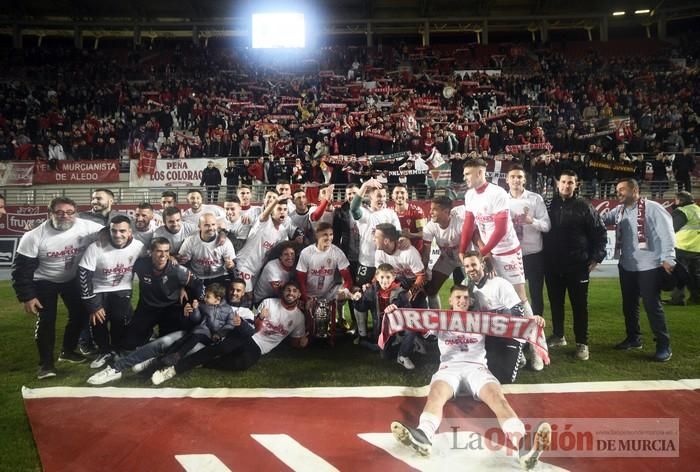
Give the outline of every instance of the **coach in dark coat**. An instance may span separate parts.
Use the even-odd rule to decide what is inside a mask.
[[[214,165],[214,161],[209,161],[207,167],[202,172],[200,186],[204,186],[206,188],[207,196],[207,203],[215,203],[218,199],[218,195],[222,178],[220,170]]]

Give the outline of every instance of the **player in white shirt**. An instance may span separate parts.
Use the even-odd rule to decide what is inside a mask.
[[[399,238],[401,234],[392,224],[384,223],[377,225],[375,232],[375,245],[377,249],[375,255],[375,265],[390,264],[394,269],[397,279],[408,292],[412,307],[421,308],[426,308],[425,298],[422,293],[422,289],[425,282],[425,272],[421,257],[416,248],[411,245],[403,250],[399,246]]]
[[[296,259],[296,251],[293,242],[286,241],[280,244],[280,257],[271,260],[266,264],[257,279],[255,285],[253,299],[255,304],[259,304],[263,300],[269,298],[277,298],[281,297],[281,290],[285,283],[293,279]]]
[[[300,188],[293,193],[293,209],[289,211],[289,220],[293,225],[301,230],[304,234],[304,243],[309,244],[314,241],[313,227],[312,225],[311,216],[313,208],[308,205],[308,201],[305,190]]]
[[[249,231],[264,209],[259,206],[251,206],[252,195],[251,188],[246,185],[240,185],[237,190],[237,195],[240,201],[241,209],[240,215],[242,224],[246,225]]]
[[[532,310],[526,294],[524,270],[522,260],[522,251],[510,217],[509,200],[507,192],[497,185],[487,182],[485,177],[486,163],[483,159],[466,160],[464,167],[464,176],[469,188],[465,196],[465,214],[462,238],[460,245],[460,260],[466,251],[476,229],[483,245],[479,250],[487,261],[491,263],[496,273],[513,284],[523,304],[526,314],[532,315]]]
[[[150,243],[153,237],[154,232],[159,226],[154,217],[154,212],[151,204],[147,202],[144,202],[137,205],[134,216],[134,228],[133,237],[141,242],[146,248],[150,247]]]
[[[56,376],[54,364],[55,331],[58,296],[62,298],[68,312],[68,321],[65,328],[61,353],[58,360],[74,362],[84,362],[86,358],[75,352],[81,330],[86,323],[86,314],[80,298],[80,290],[77,280],[77,271],[78,263],[85,250],[97,237],[97,233],[104,227],[100,224],[92,221],[79,219],[77,215],[77,205],[72,199],[59,197],[52,200],[48,208],[48,220],[24,234],[20,240],[13,265],[12,276],[13,287],[19,301],[23,303],[26,313],[36,317],[35,339],[39,355],[39,367],[37,378],[42,379]]]
[[[261,356],[267,354],[280,344],[283,340],[289,337],[291,346],[297,348],[305,348],[308,344],[308,338],[306,334],[304,315],[297,306],[301,293],[295,282],[289,281],[283,288],[283,295],[281,299],[270,298],[263,301],[258,308],[258,313],[255,320],[256,333],[251,336],[230,336],[218,343],[204,348],[197,352],[181,359],[175,366],[159,371],[160,375],[152,377],[153,383],[160,383],[192,369],[199,365],[218,369],[238,371],[248,369],[258,361]],[[287,203],[283,201],[285,212]]]
[[[226,237],[221,245],[218,236],[218,224],[214,215],[208,213],[201,216],[199,224],[199,232],[191,235],[185,240],[180,248],[177,258],[181,264],[187,264],[191,271],[207,285],[217,282],[227,286],[227,281],[234,268],[236,254],[231,241]]]
[[[252,225],[244,224],[241,214],[241,209],[240,200],[235,196],[224,201],[224,209],[226,213],[226,220],[224,223],[222,228],[226,231],[228,236],[237,252],[242,248],[250,232]]]
[[[375,261],[376,249],[374,235],[377,225],[384,223],[391,223],[400,233],[401,227],[399,219],[395,212],[386,207],[387,197],[387,190],[375,179],[371,179],[363,183],[358,193],[354,196],[350,206],[350,212],[357,225],[360,236],[360,240],[357,272],[354,276],[355,285],[364,286],[373,280],[376,269]],[[355,310],[355,315],[359,339],[367,338],[367,312]],[[369,209],[362,206],[363,197],[369,195],[370,205]],[[375,313],[373,318],[377,318]]]
[[[377,224],[388,223],[393,224],[400,233],[401,225],[398,217],[394,211],[386,207],[387,197],[387,191],[377,180],[371,179],[363,183],[359,193],[354,197],[351,206],[351,214],[356,221],[360,235],[360,244],[358,273],[356,277],[356,284],[363,285],[370,282],[374,278],[375,264],[375,253],[376,249],[374,235]],[[362,207],[362,199],[369,194],[370,205],[369,209]]]
[[[543,233],[549,232],[551,225],[550,217],[543,199],[540,195],[525,189],[526,175],[521,165],[517,164],[510,167],[507,176],[507,180],[509,187],[509,206],[514,228],[520,242],[523,254],[524,274],[528,284],[532,310],[535,315],[542,315],[544,308],[543,294],[544,278]],[[542,370],[544,366],[542,360],[534,350],[530,350],[532,368],[537,371]]]
[[[505,397],[500,384],[487,367],[484,336],[478,334],[438,331],[437,336],[441,356],[439,369],[432,377],[428,396],[416,429],[396,421],[391,424],[392,432],[397,441],[424,456],[430,455],[435,434],[441,423],[444,405],[459,393],[465,391],[470,394],[477,400],[483,401],[494,413],[508,441],[517,452],[526,432],[525,427]],[[537,428],[531,451],[516,456],[521,466],[528,470],[535,467],[542,452],[549,448],[551,440],[551,426],[547,423],[541,423]],[[470,303],[468,288],[460,285],[455,285],[451,290],[449,301],[452,310],[467,311]]]
[[[125,215],[119,215],[112,218],[109,227],[110,238],[108,243],[95,242],[88,247],[79,264],[79,273],[81,296],[88,313],[94,341],[98,348],[98,356],[91,364],[91,368],[102,368],[114,350],[116,352],[122,349],[127,327],[132,317],[131,298],[134,263],[145,251],[142,243],[133,237],[130,219]]]
[[[162,237],[166,239],[170,242],[170,255],[176,255],[179,251],[185,239],[198,231],[197,226],[183,221],[180,209],[176,207],[168,207],[163,210],[163,217],[164,225],[155,229],[153,237]]]
[[[183,221],[188,222],[191,224],[198,225],[201,216],[207,213],[213,214],[217,220],[226,218],[225,212],[220,206],[211,204],[203,204],[203,196],[201,190],[193,189],[187,192],[187,201],[190,205],[190,208],[182,212]]]
[[[279,242],[287,240],[288,236],[284,223],[287,219],[287,202],[278,200],[278,195],[274,194],[251,230],[247,241],[238,255],[236,270],[236,276],[246,281],[246,293],[249,300],[252,296],[255,280],[263,265],[268,251]]]
[[[280,180],[275,184],[275,189],[278,195],[280,200],[286,200],[288,207],[288,214],[291,215],[295,209],[295,205],[290,182],[287,180]]]
[[[319,193],[318,198],[319,202],[318,206],[313,206],[311,209],[311,222],[315,231],[319,223],[327,223],[333,225],[335,209],[333,201],[335,188],[333,184],[321,184],[319,187]]]
[[[330,305],[330,333],[332,337],[335,332],[335,322],[337,306],[335,301],[349,298],[349,291],[352,287],[352,278],[349,268],[349,261],[341,249],[332,244],[333,236],[333,230],[331,225],[327,223],[320,223],[315,233],[316,244],[307,247],[301,251],[297,267],[296,277],[302,292],[302,300],[306,305],[306,311],[310,320],[314,315],[313,310],[317,299],[332,301]],[[336,283],[336,272],[340,273],[343,284]]]
[[[434,197],[431,203],[430,220],[423,229],[423,242],[422,260],[424,267],[424,271],[429,274],[429,280],[424,289],[428,298],[428,307],[433,308],[440,308],[439,290],[444,283],[455,270],[461,268],[461,262],[459,258],[459,251],[463,222],[463,214],[452,212],[452,201],[446,196]],[[430,271],[428,270],[433,240],[440,249],[440,256]]]
[[[478,305],[478,310],[521,316],[525,315],[522,303],[513,286],[506,280],[498,276],[490,276],[486,274],[482,257],[478,251],[470,251],[465,254],[464,261],[464,269],[473,285],[472,294]],[[502,384],[514,382],[518,373],[525,343],[523,339],[514,339],[494,337],[486,337],[486,344],[488,364],[490,370]]]

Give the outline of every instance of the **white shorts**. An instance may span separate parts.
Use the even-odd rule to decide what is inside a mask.
[[[518,251],[507,255],[498,255],[492,254],[492,262],[497,275],[508,280],[512,285],[525,284],[525,278],[522,254],[522,250],[518,248]]]
[[[236,278],[242,279],[245,283],[245,293],[253,292],[255,284],[256,276],[248,272],[244,269],[240,270],[236,267],[235,272]]]
[[[446,254],[441,254],[437,260],[432,268],[432,272],[438,272],[450,276],[454,270],[461,267],[460,259],[450,257],[445,255]]]
[[[447,362],[440,364],[438,371],[431,377],[431,384],[437,381],[444,381],[451,387],[455,397],[459,393],[468,393],[472,395],[475,400],[479,400],[478,394],[485,385],[489,383],[500,383],[493,375],[485,365],[468,362]]]

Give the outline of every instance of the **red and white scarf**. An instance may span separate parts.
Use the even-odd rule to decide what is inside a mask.
[[[645,228],[646,224],[645,216],[646,210],[646,198],[640,198],[637,203],[637,211],[636,234],[639,249],[647,249],[647,241]],[[626,209],[624,206],[618,213],[616,219],[616,228],[615,259],[619,259],[621,251],[622,237],[620,224],[623,218]]]

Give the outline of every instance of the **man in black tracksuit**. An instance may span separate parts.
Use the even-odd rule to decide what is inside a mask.
[[[600,216],[589,202],[575,195],[578,179],[576,173],[570,170],[563,170],[557,184],[558,194],[551,203],[549,213],[551,224],[551,232],[543,234],[544,240],[545,278],[552,315],[553,335],[548,338],[548,344],[552,347],[567,345],[564,336],[564,315],[565,295],[568,290],[573,313],[576,344],[576,357],[581,360],[588,360],[588,296],[589,274],[604,258],[606,253],[607,232]]]
[[[153,327],[157,324],[159,328],[159,336],[190,327],[188,321],[184,315],[184,307],[181,301],[183,289],[187,291],[188,300],[202,299],[204,295],[204,283],[188,269],[181,265],[174,264],[170,259],[170,243],[166,238],[156,237],[150,243],[151,257],[138,259],[134,266],[134,273],[138,275],[140,292],[139,299],[135,312],[128,327],[123,347],[127,350],[132,350],[146,343],[151,336]]]

